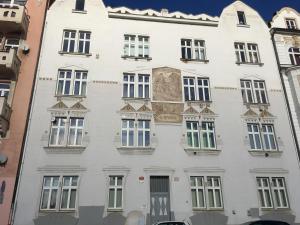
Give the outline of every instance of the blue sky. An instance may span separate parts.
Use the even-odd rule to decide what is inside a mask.
[[[106,6],[116,7],[120,6],[124,6],[135,9],[144,9],[151,8],[160,11],[161,8],[166,8],[170,11],[181,11],[187,13],[197,14],[204,13],[208,14],[212,16],[219,16],[223,8],[233,2],[233,0],[103,0]],[[283,7],[288,6],[292,7],[300,12],[300,0],[244,0],[244,2],[254,8],[263,16],[266,21],[270,21],[274,13]]]

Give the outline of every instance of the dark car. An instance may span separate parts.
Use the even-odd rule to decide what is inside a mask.
[[[168,221],[164,222],[159,222],[154,225],[186,225],[186,223],[182,222],[171,221]]]
[[[253,221],[241,224],[242,225],[291,225],[285,222],[279,221],[265,220],[262,220],[258,221]]]

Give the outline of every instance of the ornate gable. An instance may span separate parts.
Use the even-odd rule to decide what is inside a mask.
[[[266,110],[264,110],[260,113],[260,117],[265,118],[274,118],[274,116],[269,112],[265,109]]]
[[[207,107],[206,107],[199,113],[202,114],[212,116],[216,116],[216,114],[211,110]]]
[[[199,114],[199,112],[192,107],[191,105],[190,107],[183,112],[183,114],[194,114],[192,115],[196,114]]]
[[[55,104],[55,105],[50,108],[52,109],[68,109],[68,106],[64,103],[61,101],[59,101],[59,102]]]
[[[86,110],[88,109],[79,102],[77,102],[77,103],[73,105],[70,109],[73,110]]]
[[[258,114],[256,113],[251,109],[250,109],[242,116],[249,117],[258,117]]]
[[[137,111],[138,112],[151,112],[153,111],[149,108],[144,104],[144,105],[140,107]]]
[[[136,112],[136,110],[129,104],[127,104],[127,105],[123,107],[120,111],[123,112]]]

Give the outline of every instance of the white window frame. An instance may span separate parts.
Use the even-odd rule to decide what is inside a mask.
[[[220,210],[224,209],[223,196],[222,188],[222,184],[221,177],[219,176],[190,176],[190,184],[191,182],[191,178],[195,178],[195,182],[198,182],[197,178],[198,178],[202,179],[203,185],[204,186],[200,186],[198,185],[194,186],[190,185],[191,192],[193,190],[196,190],[197,200],[197,205],[198,207],[194,207],[192,206],[194,210]],[[204,190],[204,207],[199,207],[199,204],[198,190]],[[218,190],[220,194],[220,200],[221,206],[219,207],[216,206],[216,190]],[[209,197],[209,191],[212,191],[213,195],[213,207],[210,206]],[[217,179],[219,184],[219,186],[215,186],[214,178],[215,179]],[[212,184],[210,187],[209,184],[209,179],[212,179]]]
[[[256,177],[256,181],[258,193],[258,198],[260,206],[260,208],[265,209],[290,209],[289,200],[287,189],[286,182],[284,177],[278,177],[258,176],[260,177]],[[270,199],[271,205],[267,206],[266,205],[266,191],[268,194]],[[276,192],[278,192],[280,205],[277,204],[276,197]],[[282,200],[283,200],[282,191],[284,194],[285,199],[286,203],[286,206],[284,206]],[[263,186],[263,180],[267,181],[268,185],[269,186]],[[284,186],[279,186],[279,180],[281,180],[283,185]],[[263,199],[261,199],[261,195],[259,194],[261,191]],[[260,183],[262,187],[260,187],[258,183]],[[273,182],[276,181],[275,183]]]
[[[52,147],[57,147],[72,146],[76,146],[78,147],[83,145],[84,131],[85,122],[85,118],[83,117],[66,116],[58,117],[60,116],[56,117],[53,117],[54,120],[51,123],[50,133],[49,140],[49,146]],[[72,129],[75,129],[75,134],[76,138],[74,140],[76,141],[78,137],[78,131],[81,130],[82,132],[81,140],[81,144],[79,145],[74,145],[71,143],[69,143],[70,134],[70,130]],[[53,129],[58,129],[58,131],[64,130],[64,133],[62,143],[60,144],[56,143],[58,142],[59,132],[57,132],[56,137],[56,142],[53,144],[51,144],[52,141],[51,136],[52,138]],[[71,120],[74,119],[82,119],[83,126],[71,126]],[[58,119],[59,119],[59,123],[58,126],[53,126],[53,122],[57,120]],[[63,120],[64,118],[65,122],[64,126],[61,125],[61,120]],[[77,120],[76,125],[78,122]]]
[[[216,150],[217,148],[216,137],[215,126],[215,122],[213,121],[208,121],[202,120],[198,121],[186,120],[186,125],[185,123],[186,129],[185,127],[186,131],[187,144],[188,142],[188,133],[191,133],[192,135],[192,146],[189,146],[188,144],[188,148],[196,149],[211,150]],[[192,127],[194,129],[188,129],[187,123],[197,124],[197,131]],[[209,145],[206,147],[203,145],[204,141],[204,134],[207,134],[208,141]],[[198,148],[195,144],[194,135],[194,134],[198,134],[198,138],[199,144]],[[209,135],[212,134],[214,138],[214,146],[211,145]],[[213,128],[213,130],[209,130],[207,124],[212,124]],[[206,129],[202,129],[204,123],[205,125],[206,123]]]
[[[122,175],[112,175],[108,177],[110,178],[109,179],[108,198],[108,210],[121,210],[123,209],[124,199],[124,176]],[[117,207],[117,191],[119,190],[121,189],[122,196],[121,203],[121,207]],[[110,190],[113,190],[114,192],[114,205],[113,207],[109,206],[110,199],[109,198],[109,194]],[[118,178],[121,178],[122,185],[118,185]],[[114,180],[114,185],[111,185],[110,183],[112,177]]]
[[[298,29],[297,26],[296,20],[292,18],[286,18],[285,20],[287,29]]]
[[[234,42],[234,45],[237,64],[261,64],[261,59],[260,57],[258,45],[255,43],[236,42]],[[244,55],[245,60],[242,60],[242,52]],[[257,59],[258,60],[254,60],[254,55]]]
[[[197,207],[193,206],[193,198],[192,201],[191,200],[193,209],[199,209],[201,210],[206,209],[207,205],[206,204],[206,194],[205,185],[204,176],[190,176],[190,179],[191,193],[194,191],[196,192],[196,206]],[[200,201],[199,194],[199,190],[203,192],[203,200],[204,206],[202,207],[200,207]],[[192,185],[192,179],[194,179],[195,183],[195,185]],[[201,186],[199,183],[199,179],[201,180],[202,184]]]
[[[244,11],[237,11],[238,23],[240,25],[247,25],[247,23],[246,16]],[[239,13],[242,13],[241,17],[242,15],[242,18],[243,16],[242,21],[239,16],[240,16]]]
[[[183,79],[183,96],[186,102],[187,101],[193,101],[210,102],[211,100],[210,86],[210,82],[209,78],[203,77],[198,77],[184,76]],[[192,89],[194,89],[194,99],[191,98]],[[200,96],[200,92],[202,92],[202,96],[203,98],[201,101]],[[188,99],[186,99],[186,90],[188,90],[187,97],[188,95]],[[208,98],[209,99],[206,99],[206,92],[207,90]],[[207,85],[204,84],[204,81],[207,81]],[[192,79],[194,84],[191,84],[191,81]],[[185,82],[187,79],[187,84],[185,84]],[[201,81],[200,83],[199,85],[199,81]]]
[[[9,96],[10,90],[10,83],[1,82],[0,85],[0,86],[3,85],[3,87],[0,87],[0,97],[5,97]]]
[[[247,129],[250,147],[251,150],[256,151],[279,151],[274,124],[268,123],[263,123],[258,122],[254,123],[247,123]],[[265,138],[265,136],[266,134],[270,145],[271,136],[273,136],[273,140],[275,145],[275,148],[267,148]],[[250,140],[250,135],[254,136],[253,137],[255,148],[252,148]],[[257,137],[254,135],[258,135],[259,137],[261,148],[258,148],[258,145],[255,137]],[[271,127],[272,131],[264,131],[264,127]],[[256,126],[258,129],[258,131],[254,131],[253,127]],[[249,131],[249,126],[251,126],[251,131]]]
[[[292,66],[293,65],[300,65],[300,48],[292,47],[290,47],[288,53],[289,51],[289,54]],[[299,58],[298,61],[297,63],[297,58]],[[297,48],[297,52],[296,50]]]
[[[262,132],[262,139],[264,144],[264,148],[267,150],[272,151],[277,151],[278,149],[277,144],[275,131],[274,126],[273,124],[264,124],[266,123],[260,125],[262,126],[261,130],[262,128],[261,134]],[[272,148],[271,145],[271,140],[272,138],[275,146],[275,148]],[[270,147],[268,148],[267,146],[266,139],[267,137],[267,142],[268,142]]]
[[[142,74],[128,73],[124,73],[123,76],[123,94],[122,92],[123,98],[138,99],[150,99],[150,87],[151,89],[150,83],[151,83],[149,74]],[[142,95],[139,94],[140,86],[142,89]],[[132,87],[133,89],[133,96],[132,96],[130,91]],[[142,81],[140,81],[140,76],[142,79]],[[148,80],[148,82],[146,82],[146,77]],[[125,80],[125,77],[127,77],[127,80]],[[148,92],[146,92],[146,88],[147,88]],[[127,96],[125,96],[125,93],[127,93]],[[132,79],[133,77],[133,81]]]
[[[73,96],[85,97],[87,93],[87,87],[88,71],[76,70],[71,70],[59,69],[58,71],[58,75],[56,87],[56,96],[72,97]],[[78,81],[80,86],[79,90],[79,94],[76,94],[75,91],[75,86]],[[69,89],[69,93],[64,93],[66,88],[66,84],[68,81],[70,86]],[[62,93],[58,93],[59,91],[60,83],[62,80]],[[83,84],[85,84],[85,93],[81,93],[83,92]],[[64,77],[61,78],[60,75],[64,73]],[[80,78],[77,78],[76,75],[77,75],[80,74]],[[70,77],[67,77],[68,73],[69,73]]]
[[[206,45],[205,40],[200,39],[196,39],[182,38],[181,41],[181,59],[184,60],[185,60],[206,61]],[[192,57],[188,57],[188,51],[190,51],[190,56]]]
[[[77,48],[79,53],[85,54],[89,54],[90,52],[91,35],[91,32],[87,31],[79,31],[78,34],[78,46]],[[84,43],[83,44],[83,48],[81,52],[80,50],[80,42]],[[79,37],[82,35],[80,34],[83,34],[83,38]],[[87,37],[89,34],[89,38]]]
[[[64,146],[65,144],[65,139],[67,131],[67,117],[55,117],[53,121],[51,123],[50,133],[49,142],[49,146]],[[55,137],[55,143],[52,143],[52,134],[54,131],[54,129],[57,129],[57,133]],[[61,131],[62,133],[63,131],[63,136],[62,143],[58,143]],[[58,120],[58,124],[56,126],[52,124],[57,120]],[[64,125],[62,125],[62,121],[64,121]]]
[[[82,142],[84,129],[84,118],[80,117],[70,117],[69,122],[68,138],[68,146],[82,146]],[[71,142],[71,130],[74,130],[74,138],[73,142]],[[75,125],[72,125],[72,120],[75,120]],[[78,140],[79,139],[81,140],[80,143],[77,144]],[[80,126],[80,121],[83,124],[81,125]],[[81,135],[80,133],[81,131]]]
[[[136,127],[135,120],[133,119],[122,119],[121,124],[121,143],[122,147],[134,147],[135,145],[135,131]],[[126,144],[123,143],[123,132],[127,133],[126,134]],[[132,145],[130,145],[130,133],[133,132],[132,139],[133,137]],[[133,127],[130,127],[130,122],[133,122]],[[126,126],[122,126],[124,125],[124,122],[126,122]]]
[[[241,79],[240,81],[242,97],[244,103],[253,104],[269,104],[269,101],[267,91],[266,84],[264,80],[255,80]],[[262,102],[262,100],[263,92],[265,97],[266,102]],[[251,92],[251,97],[252,101],[250,101],[250,97],[249,99],[250,93],[248,92]],[[247,84],[250,84],[250,87],[247,87]],[[260,87],[260,84],[264,85],[262,86],[264,87]]]
[[[78,207],[77,203],[78,199],[79,177],[78,175],[77,175],[47,175],[43,177],[42,188],[40,198],[40,203],[39,210],[42,211],[75,211]],[[67,208],[63,208],[61,207],[63,194],[63,190],[69,190],[68,197],[68,206]],[[76,190],[75,201],[75,207],[70,209],[69,205],[70,201],[70,190],[74,190],[75,189]],[[64,186],[63,182],[66,177],[70,177],[71,179],[71,183],[72,185],[72,180],[73,178],[77,178],[77,185]],[[43,198],[45,189],[46,190],[50,190],[50,193],[48,197],[47,204],[47,208],[42,208]],[[57,191],[55,198],[55,208],[51,209],[50,210],[51,197],[53,190]],[[47,179],[47,177],[51,179],[49,187],[45,187],[45,179]],[[54,178],[58,178],[58,184],[57,186],[53,186],[53,182]]]
[[[137,137],[137,143],[138,147],[149,147],[151,143],[150,144],[151,132],[151,121],[149,120],[143,120],[139,119],[137,122],[137,133],[136,131]],[[147,145],[146,146],[147,134],[148,133],[149,144]],[[139,133],[141,132],[142,134],[142,140],[141,140],[140,139]],[[141,141],[141,143],[143,144],[140,144],[140,141]],[[148,128],[147,126],[148,123]]]
[[[186,130],[187,140],[189,136],[190,133],[191,136],[192,146],[190,146],[188,147],[195,148],[200,148],[201,146],[200,141],[201,143],[200,136],[199,125],[199,121],[186,121]],[[198,126],[197,127],[197,129],[194,129],[194,125]],[[191,129],[188,128],[188,124],[190,124]],[[198,140],[198,147],[196,144],[197,142]],[[195,136],[197,140],[196,142],[195,138]],[[188,144],[188,141],[187,142]]]
[[[68,53],[72,53],[76,52],[76,35],[77,31],[75,30],[64,30],[63,33],[62,50],[64,52]],[[73,50],[69,49],[71,48],[71,44],[72,40],[74,43],[74,48]],[[67,47],[65,51],[64,49],[65,45],[65,41],[67,41]],[[68,31],[69,33],[69,34],[67,37],[66,34]],[[75,35],[73,38],[72,35],[74,32],[75,34]]]
[[[60,210],[64,211],[67,210],[75,210],[77,207],[77,200],[78,186],[79,177],[77,176],[62,176],[62,182],[60,204]],[[72,189],[76,191],[75,200],[75,204],[74,208],[71,208],[70,205],[70,201]],[[68,196],[67,203],[67,207],[65,208],[62,207],[63,196],[64,194],[64,190],[67,190],[68,194],[66,195]],[[70,183],[71,185],[64,185],[64,182],[66,178],[70,178]],[[72,185],[73,181],[74,177],[75,178],[77,179],[76,183],[77,185]]]
[[[123,50],[124,48],[123,57],[128,57],[143,58],[147,59],[150,58],[150,37],[145,35],[141,35],[125,34],[124,37],[124,45]],[[140,49],[142,49],[142,54],[140,54]],[[142,41],[139,40],[142,39]],[[148,51],[148,55],[147,53]]]
[[[6,38],[5,42],[4,47],[6,50],[13,49],[17,50],[15,51],[17,52],[19,48],[20,44],[20,39],[15,37],[9,37],[7,38]],[[12,40],[17,42],[17,44],[7,43],[10,41]]]

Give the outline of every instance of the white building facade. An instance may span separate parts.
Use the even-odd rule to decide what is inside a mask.
[[[63,0],[54,2],[48,12],[34,97],[17,198],[14,225],[73,224],[93,224],[122,225],[136,219],[141,224],[152,224],[158,221],[175,220],[186,221],[193,225],[212,224],[239,224],[249,221],[263,219],[275,219],[295,224],[300,223],[300,194],[297,190],[300,182],[299,162],[291,128],[272,43],[268,27],[257,12],[240,1],[236,1],[224,9],[220,17],[213,17],[203,14],[193,16],[175,12],[146,10],[142,11],[123,8],[106,8],[102,2],[94,0],[84,1]]]

